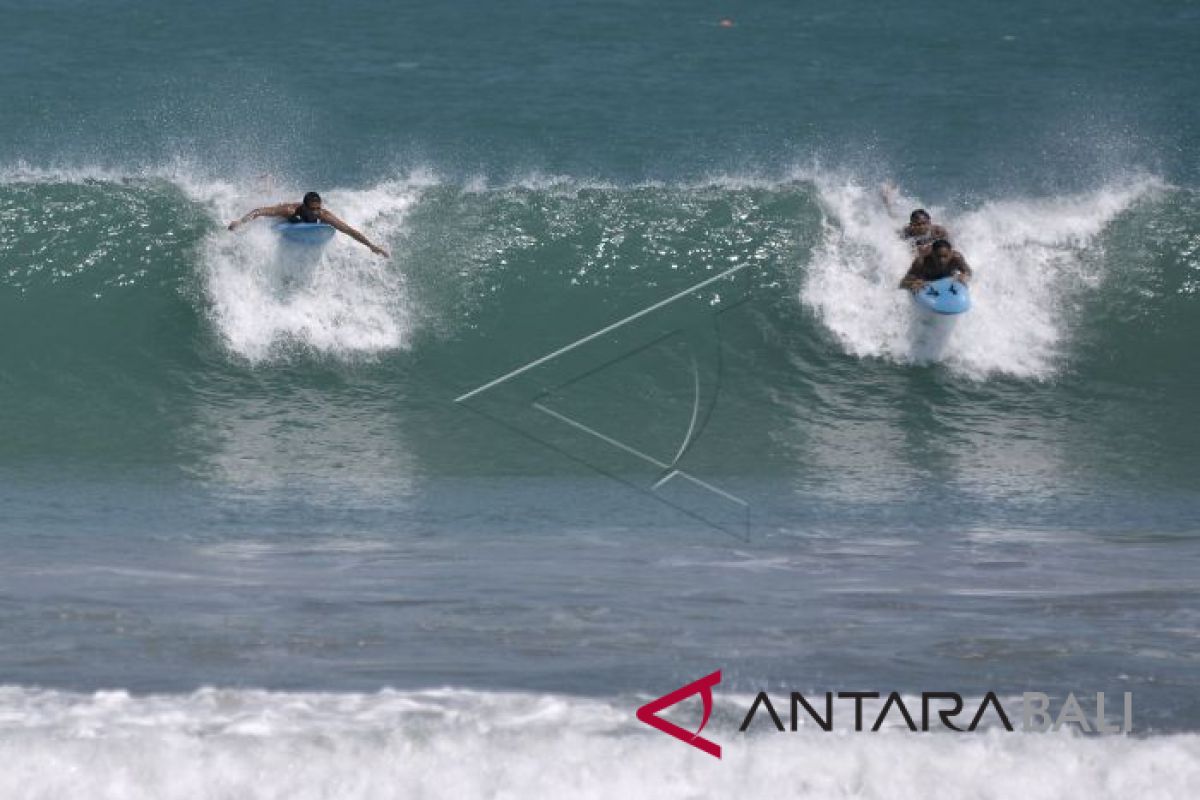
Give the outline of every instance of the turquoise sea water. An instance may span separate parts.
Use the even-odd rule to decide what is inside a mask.
[[[689,3],[208,4],[0,2],[0,750],[28,767],[0,777],[5,796],[196,796],[212,789],[204,758],[220,759],[239,796],[381,796],[398,782],[422,796],[724,794],[735,789],[716,771],[660,786],[651,775],[686,769],[686,748],[635,723],[637,704],[721,667],[728,694],[771,689],[1135,694],[1137,740],[993,739],[947,768],[940,745],[900,734],[794,747],[755,737],[734,746],[734,710],[719,733],[752,774],[794,782],[819,762],[828,781],[796,785],[799,797],[887,796],[889,778],[854,765],[926,764],[925,797],[963,781],[983,796],[1055,796],[1080,785],[999,766],[1078,764],[1093,795],[1193,796],[1200,767],[1200,434],[1195,347],[1200,286],[1199,7],[1194,3],[735,5]],[[912,207],[929,207],[976,269],[975,310],[951,324],[931,324],[895,288],[908,257],[895,232]],[[230,235],[223,225],[253,207],[309,191],[393,253],[385,262],[342,236],[315,260],[281,250],[264,224]],[[584,787],[588,752],[621,765]],[[496,760],[510,745],[496,730],[524,734],[520,760]],[[446,783],[450,761],[491,765]],[[880,200],[882,182],[898,187],[894,210]]]

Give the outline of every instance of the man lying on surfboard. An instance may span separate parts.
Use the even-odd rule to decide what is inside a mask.
[[[928,282],[948,277],[954,277],[966,285],[972,273],[970,268],[962,254],[955,250],[947,239],[939,239],[930,244],[930,252],[925,255],[917,255],[908,272],[899,284],[900,288],[918,291]]]
[[[372,243],[367,237],[322,206],[322,201],[318,192],[307,192],[299,204],[287,202],[272,206],[257,208],[249,212],[240,219],[229,223],[228,229],[232,231],[241,225],[259,217],[279,217],[295,223],[325,223],[356,240],[376,254],[386,258],[390,255],[385,249]]]

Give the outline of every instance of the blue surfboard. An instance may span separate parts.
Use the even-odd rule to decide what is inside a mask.
[[[969,289],[966,285],[954,278],[948,277],[926,283],[919,291],[912,293],[913,298],[917,305],[930,312],[945,315],[961,314],[971,309],[971,301]]]
[[[318,247],[327,244],[337,232],[332,226],[324,223],[292,223],[284,222],[273,225],[274,229],[285,243],[289,244]]]

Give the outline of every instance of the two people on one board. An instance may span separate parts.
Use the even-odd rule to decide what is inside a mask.
[[[965,284],[969,281],[972,271],[962,254],[954,249],[949,239],[949,233],[945,227],[933,223],[931,216],[925,209],[918,208],[910,213],[909,223],[901,230],[901,236],[913,248],[915,258],[899,286],[910,291],[919,291],[926,283],[948,277],[953,277]],[[892,207],[891,187],[885,186],[882,192],[884,202],[890,213]]]
[[[307,192],[300,203],[288,202],[254,209],[239,219],[229,223],[228,227],[231,231],[252,220],[261,217],[271,217],[282,218],[291,223],[325,223],[356,240],[376,254],[386,258],[390,255],[385,249],[373,243],[363,234],[323,207],[322,200],[318,192]]]

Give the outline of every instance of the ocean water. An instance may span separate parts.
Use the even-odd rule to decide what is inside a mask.
[[[181,4],[0,1],[0,690],[0,798],[732,797],[1194,797],[1200,795],[1200,276],[1200,8],[1195,3],[917,4],[503,3]],[[737,730],[755,693],[844,691],[994,693],[1134,697],[1133,735]],[[976,270],[974,310],[957,320],[926,320],[895,287],[909,258],[895,231],[914,206],[929,208]],[[228,220],[308,191],[393,254],[384,261],[343,236],[314,258],[281,248],[262,222],[229,234]],[[638,705],[720,668],[712,735],[725,749],[719,762],[636,721]]]

